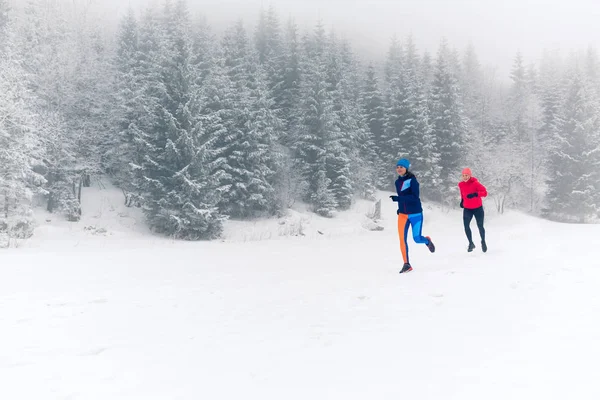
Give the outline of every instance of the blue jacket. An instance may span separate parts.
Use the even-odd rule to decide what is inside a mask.
[[[395,183],[398,196],[393,200],[398,202],[398,214],[413,214],[422,213],[422,207],[420,199],[419,184],[415,176],[411,172],[407,172],[404,176],[399,176]]]

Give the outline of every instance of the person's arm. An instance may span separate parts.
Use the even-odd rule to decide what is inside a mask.
[[[398,181],[397,182],[396,180],[395,185],[397,191],[397,195],[392,195],[388,196],[392,199],[392,201],[396,202],[400,201],[398,199],[399,194]]]
[[[485,186],[479,182],[478,181],[478,186],[477,190],[479,197],[486,197],[487,195],[487,190]]]
[[[483,197],[487,196],[487,191],[485,187],[481,183],[477,182],[475,184],[475,190],[473,193],[467,194],[466,198]]]
[[[412,191],[412,195],[415,196],[416,199],[419,199],[420,193],[420,187],[419,183],[416,178],[413,177],[412,180],[411,187]]]

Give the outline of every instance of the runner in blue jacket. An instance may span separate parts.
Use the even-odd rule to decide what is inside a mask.
[[[396,170],[399,175],[395,183],[397,195],[389,197],[395,202],[398,202],[398,232],[400,240],[400,246],[404,264],[400,272],[401,274],[412,270],[409,260],[407,236],[408,234],[408,229],[412,224],[412,234],[415,242],[425,244],[432,253],[436,250],[434,244],[429,236],[422,236],[423,211],[420,199],[419,187],[419,183],[413,173],[409,171],[410,163],[407,159],[400,159],[397,163]]]

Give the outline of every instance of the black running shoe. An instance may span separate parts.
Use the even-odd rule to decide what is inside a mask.
[[[471,241],[471,244],[470,242],[467,250],[468,252],[472,252],[475,248],[474,242],[473,244]]]
[[[412,271],[413,269],[410,264],[406,263],[403,266],[403,267],[399,273],[401,274],[403,273]]]
[[[427,246],[430,252],[434,253],[435,251],[435,246],[432,241],[430,237],[428,236],[425,237],[429,240],[429,244],[428,242]]]
[[[487,245],[485,241],[486,240],[482,240],[481,244],[482,246],[482,250],[484,253],[487,252]]]

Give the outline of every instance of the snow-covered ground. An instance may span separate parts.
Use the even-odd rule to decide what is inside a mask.
[[[599,250],[600,226],[557,224],[513,212],[495,216],[491,202],[487,206],[488,253],[467,253],[460,210],[445,211],[426,205],[424,234],[432,236],[438,250],[433,254],[409,241],[414,272],[398,275],[402,263],[397,237],[394,205],[383,192],[383,232],[365,230],[371,204],[363,201],[331,221],[299,210],[282,219],[255,222],[228,222],[224,240],[198,243],[180,242],[149,235],[137,210],[123,207],[121,194],[109,186],[105,189],[91,188],[84,192],[84,216],[80,223],[69,223],[41,214],[36,236],[16,248],[0,251],[0,399],[54,400],[297,399],[600,399],[598,379],[600,354],[600,271]]]

